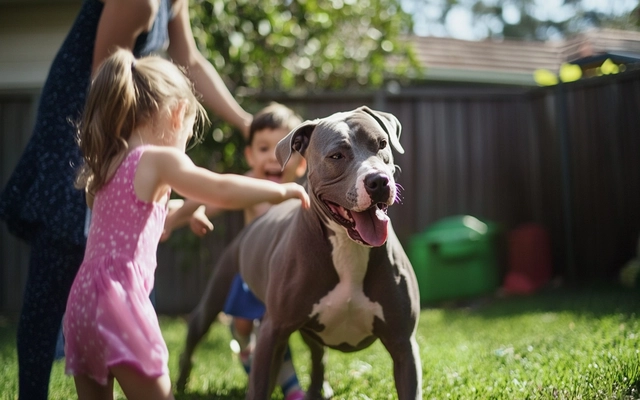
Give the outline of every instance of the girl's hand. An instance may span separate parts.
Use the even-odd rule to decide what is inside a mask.
[[[302,207],[307,210],[310,206],[310,200],[308,195],[305,189],[300,185],[296,183],[290,182],[292,183],[283,183],[282,185],[285,189],[285,195],[283,201],[287,199],[296,198],[300,199],[302,202]]]

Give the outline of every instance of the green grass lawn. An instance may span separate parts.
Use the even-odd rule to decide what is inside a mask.
[[[640,399],[640,293],[616,287],[574,290],[559,289],[527,297],[488,300],[471,303],[466,307],[442,307],[422,310],[418,334],[423,370],[423,392],[426,399]],[[226,326],[216,323],[196,353],[195,365],[186,394],[176,396],[180,399],[243,399],[247,378],[229,348],[230,335]],[[362,352],[347,354],[329,351],[327,365],[327,378],[335,390],[335,399],[396,399],[390,358],[379,342]],[[10,318],[0,318],[0,399],[15,399],[17,390],[17,364],[15,350],[15,321]],[[161,324],[170,352],[170,369],[173,380],[177,378],[177,362],[186,331],[184,319],[161,317]],[[50,390],[52,400],[76,398],[72,379],[64,375],[62,362],[55,363]],[[308,352],[297,333],[292,339],[294,359],[303,386],[308,385]],[[275,393],[273,399],[282,399],[281,393]]]

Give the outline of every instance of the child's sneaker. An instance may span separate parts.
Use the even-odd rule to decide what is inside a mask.
[[[230,344],[231,349],[233,353],[237,354],[238,357],[246,373],[249,374],[252,361],[252,351],[254,347],[250,346],[242,350],[241,350],[240,346],[237,341],[233,339]]]
[[[242,365],[246,373],[249,374],[250,372],[252,361],[252,350],[250,347],[239,352],[238,355]]]
[[[304,400],[305,396],[305,392],[300,389],[290,392],[285,398],[285,400]]]

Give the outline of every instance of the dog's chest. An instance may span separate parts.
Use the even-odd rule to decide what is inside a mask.
[[[338,234],[330,239],[333,247],[332,254],[333,262],[340,279],[338,284],[315,304],[310,315],[311,319],[317,316],[319,323],[323,325],[324,329],[316,334],[329,346],[337,346],[345,343],[354,346],[373,334],[373,324],[375,316],[384,321],[383,309],[379,303],[371,301],[365,294],[363,290],[363,282],[367,269],[370,249],[353,242],[340,232],[338,227]]]

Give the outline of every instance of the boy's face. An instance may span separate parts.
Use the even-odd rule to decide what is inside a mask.
[[[283,171],[277,160],[275,153],[275,149],[278,142],[289,133],[286,129],[263,129],[254,133],[253,143],[245,148],[245,156],[249,165],[253,172],[252,176],[259,179],[267,179],[279,183],[292,182],[303,175],[306,169],[306,162],[299,153],[293,153]]]

